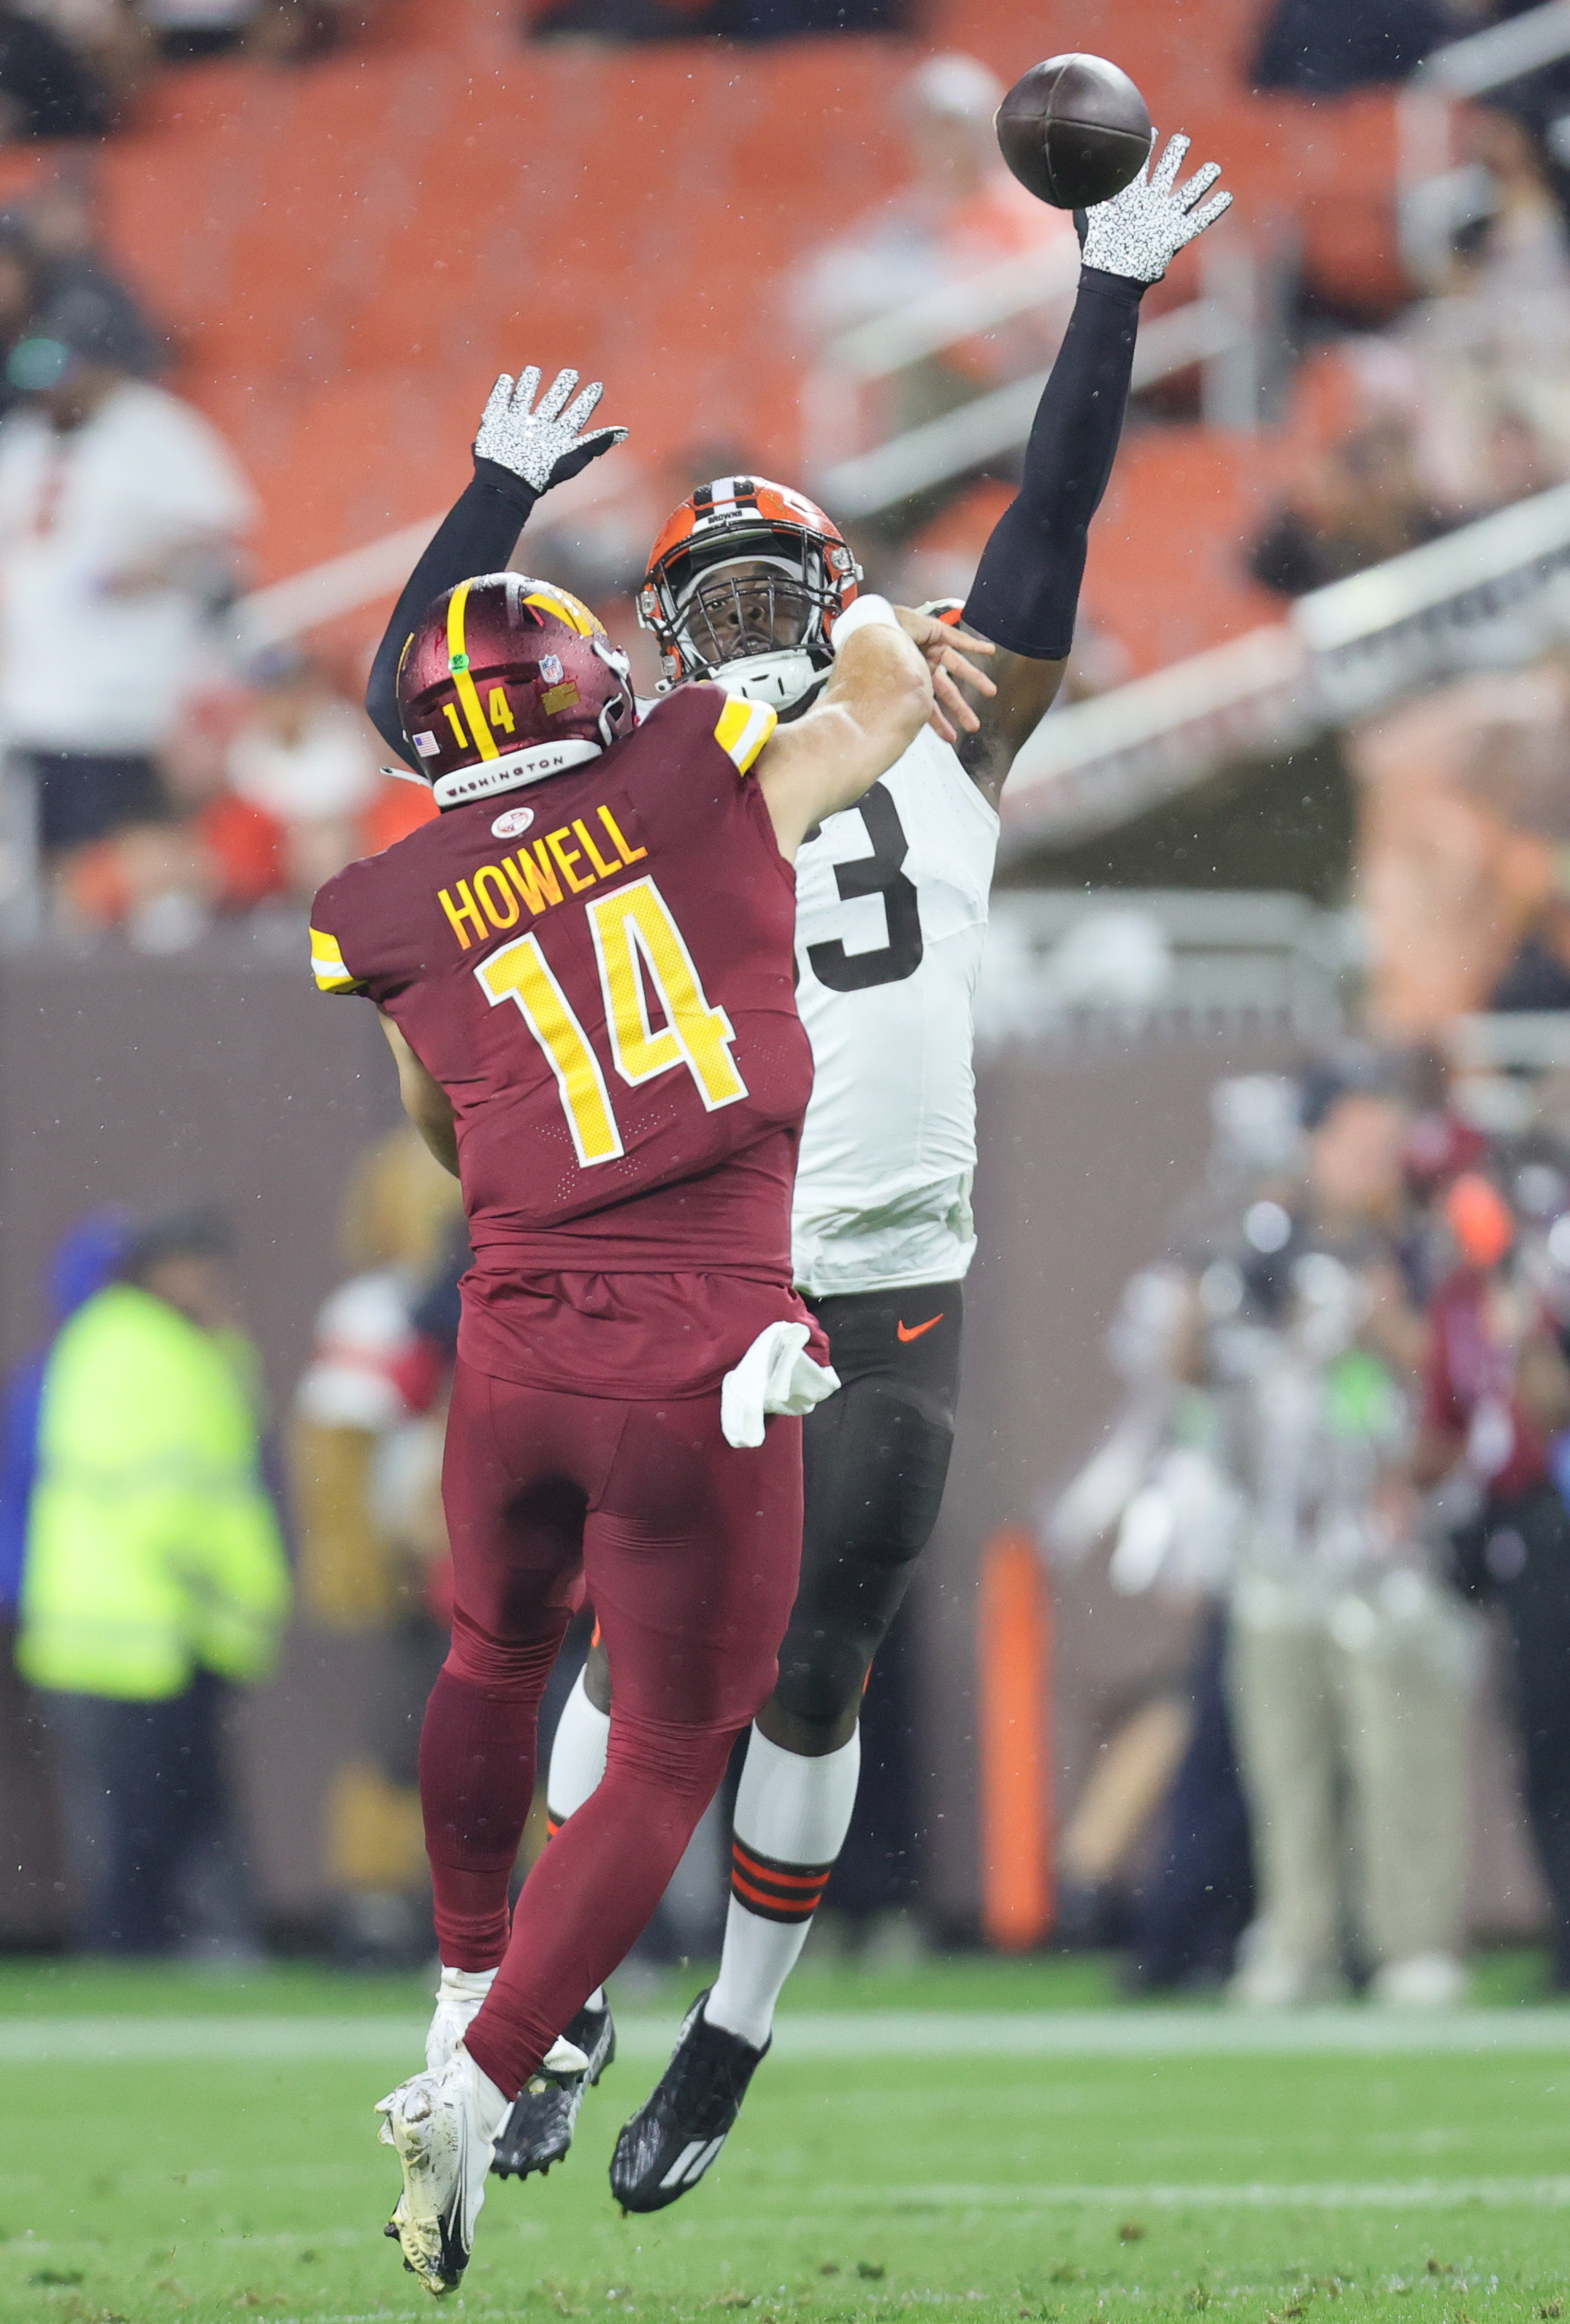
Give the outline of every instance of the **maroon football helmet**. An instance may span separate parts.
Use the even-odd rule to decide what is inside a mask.
[[[597,755],[639,723],[627,657],[614,647],[600,622],[579,601],[554,585],[508,571],[466,580],[434,602],[411,634],[400,662],[396,697],[412,761],[430,781],[438,804],[446,807],[544,779]]]

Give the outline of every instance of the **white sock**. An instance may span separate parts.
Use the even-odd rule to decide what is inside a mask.
[[[596,1791],[605,1772],[611,1716],[596,1709],[586,1694],[584,1672],[580,1672],[563,1708],[553,1742],[547,1781],[547,1813],[553,1832]]]
[[[548,1828],[553,1834],[596,1789],[605,1769],[611,1716],[596,1708],[586,1695],[584,1671],[580,1671],[562,1711],[553,1742],[547,1781]],[[604,1987],[598,1987],[584,2006],[596,2009],[605,2006]]]
[[[497,1972],[494,1969],[472,1972],[443,1964],[440,1970],[436,2003],[426,2042],[427,2068],[439,2071],[444,2069],[489,1992]]]
[[[476,2119],[484,2135],[494,2144],[511,2112],[513,2101],[486,2076],[466,2049],[461,2046],[454,2052],[453,2070],[471,2085]]]
[[[764,1738],[754,1724],[750,1736],[734,1818],[732,1887],[720,1971],[705,2006],[705,2018],[760,2049],[769,2041],[778,1997],[798,1959],[852,1818],[860,1768],[860,1728],[839,1750],[813,1758],[788,1751]]]

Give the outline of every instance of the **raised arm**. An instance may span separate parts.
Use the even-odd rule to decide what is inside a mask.
[[[757,760],[757,778],[771,813],[780,852],[791,861],[808,832],[828,816],[852,805],[899,759],[930,719],[938,718],[931,670],[923,645],[906,633],[910,616],[898,617],[881,597],[858,599],[835,625],[836,668],[815,706],[795,723],[778,728]],[[947,647],[954,645],[954,633],[931,622]]]
[[[474,477],[439,527],[403,589],[374,660],[366,694],[366,712],[392,752],[406,758],[408,750],[396,705],[396,673],[409,637],[431,602],[466,578],[506,568],[524,524],[543,493],[576,475],[592,460],[626,438],[626,429],[608,427],[584,432],[604,391],[594,383],[569,402],[580,374],[563,369],[535,409],[541,374],[531,365],[517,379],[501,374],[487,401],[474,446]]]
[[[1000,520],[984,550],[965,612],[965,623],[1001,649],[992,668],[997,692],[982,707],[977,728],[957,744],[963,763],[994,806],[1018,751],[1057,696],[1071,646],[1090,523],[1110,480],[1128,400],[1140,308],[1145,287],[1161,278],[1172,257],[1230,207],[1230,193],[1196,207],[1221,172],[1209,162],[1176,190],[1174,182],[1190,141],[1174,136],[1153,171],[1148,161],[1138,178],[1113,200],[1077,216],[1084,261],[1075,310],[1032,424],[1019,494]]]

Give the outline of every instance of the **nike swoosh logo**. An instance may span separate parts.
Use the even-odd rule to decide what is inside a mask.
[[[915,1340],[944,1320],[944,1314],[941,1311],[937,1315],[914,1327],[908,1327],[902,1321],[897,1322],[897,1337],[900,1342],[907,1343]]]

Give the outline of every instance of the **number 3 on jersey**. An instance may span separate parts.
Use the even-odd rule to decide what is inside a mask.
[[[594,940],[614,1063],[622,1079],[633,1087],[685,1064],[706,1109],[713,1112],[749,1093],[730,1052],[735,1035],[725,1010],[708,1003],[686,943],[653,880],[645,877],[586,906]],[[585,1167],[615,1158],[624,1151],[600,1061],[547,960],[537,936],[531,933],[503,946],[473,971],[492,1006],[513,1001],[554,1073],[579,1162]],[[651,988],[666,1022],[657,1030],[651,1023],[648,995]]]

